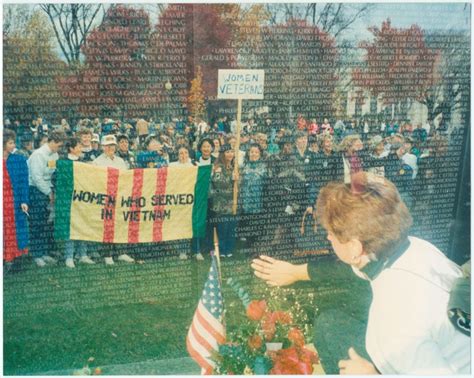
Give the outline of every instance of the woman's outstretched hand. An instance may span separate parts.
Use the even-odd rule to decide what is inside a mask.
[[[351,346],[348,351],[349,358],[346,360],[339,360],[338,366],[340,369],[340,375],[372,375],[379,374],[377,370],[373,364],[369,361],[360,356]]]
[[[290,285],[299,280],[309,280],[307,269],[307,264],[301,265],[295,265],[281,260],[277,260],[267,256],[262,255],[257,259],[253,259],[251,266],[254,270],[254,274],[261,279],[263,279],[269,286],[285,286]]]

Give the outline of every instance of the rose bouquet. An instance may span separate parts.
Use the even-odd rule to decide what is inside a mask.
[[[243,375],[256,374],[260,375],[269,374],[311,374],[313,370],[313,365],[319,363],[319,359],[316,353],[305,348],[306,343],[304,334],[300,328],[295,322],[295,317],[291,312],[272,308],[268,305],[266,300],[249,300],[248,296],[242,288],[236,287],[239,297],[246,307],[245,312],[245,317],[239,321],[239,326],[227,335],[228,342],[220,346],[218,352],[212,356],[216,364],[214,374],[232,374]],[[230,282],[235,288],[236,282]]]

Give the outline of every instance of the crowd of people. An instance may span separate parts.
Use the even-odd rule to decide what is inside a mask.
[[[238,239],[251,251],[257,252],[259,248],[314,249],[316,241],[314,233],[304,231],[321,188],[330,181],[341,180],[347,183],[359,171],[368,171],[387,178],[395,184],[409,209],[434,188],[430,180],[442,171],[448,144],[447,137],[429,124],[412,126],[411,122],[386,121],[376,124],[367,120],[349,121],[322,119],[319,125],[316,119],[307,120],[301,115],[285,128],[275,127],[269,115],[245,120],[240,127],[240,142],[237,150],[237,123],[224,116],[215,118],[209,123],[199,117],[185,120],[181,117],[168,122],[155,122],[151,119],[134,119],[126,122],[109,119],[81,119],[73,127],[64,119],[57,125],[51,125],[39,117],[29,124],[4,120],[4,163],[5,218],[15,222],[4,222],[4,260],[9,264],[28,250],[38,267],[58,263],[50,253],[55,248],[53,234],[54,217],[55,167],[57,159],[68,159],[100,166],[124,169],[212,165],[208,211],[207,237],[192,239],[188,250],[180,249],[179,259],[195,258],[200,261],[213,249],[212,230],[217,229],[221,257],[232,258]],[[65,243],[63,257],[67,267],[75,268],[75,257],[80,263],[95,264],[100,257],[110,266],[115,260],[134,263],[133,246],[108,244],[96,246],[80,241],[69,241]],[[235,183],[238,188],[237,213],[233,212]]]

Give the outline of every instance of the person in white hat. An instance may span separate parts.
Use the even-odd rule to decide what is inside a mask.
[[[94,165],[104,167],[109,167],[127,170],[127,165],[123,159],[115,155],[116,150],[117,146],[117,141],[115,135],[106,135],[102,137],[101,144],[104,152],[91,163]],[[114,263],[113,256],[118,254],[121,247],[115,244],[104,244],[104,253],[106,257],[104,259],[106,265],[113,265]],[[117,259],[124,262],[133,263],[135,260],[126,254],[124,253],[119,255]]]
[[[93,165],[105,167],[111,167],[119,169],[127,169],[127,166],[124,160],[115,154],[117,146],[117,141],[115,135],[106,135],[102,137],[101,144],[103,151],[103,153],[92,162]]]

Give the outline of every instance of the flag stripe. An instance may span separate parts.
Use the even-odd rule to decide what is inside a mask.
[[[212,348],[209,350],[196,339],[194,334],[189,331],[188,336],[189,340],[195,351],[199,353],[201,357],[207,358],[211,356],[211,351],[213,350]],[[208,364],[212,365],[210,366],[215,366],[214,362],[211,360],[207,360]]]
[[[192,344],[191,338],[188,337],[186,341],[188,351],[191,356],[199,365],[201,367],[209,374],[213,371],[213,367],[206,359],[202,357],[200,353],[194,349],[194,345],[197,345],[193,343]]]
[[[70,227],[71,211],[72,197],[74,186],[74,177],[73,162],[68,160],[57,160],[56,187],[62,190],[57,190],[55,198],[55,209],[61,209],[61,211],[55,211],[55,238],[58,240],[70,240]]]
[[[204,336],[200,336],[203,334],[203,329],[201,326],[198,332],[197,327],[197,323],[199,322],[193,322],[190,331],[198,343],[202,345],[204,348],[210,352],[218,347],[217,343],[214,339],[210,338],[206,339]],[[214,345],[212,345],[206,340],[209,340]]]
[[[198,168],[198,174],[195,187],[194,198],[194,204],[192,217],[193,231],[193,237],[204,237],[206,229],[206,223],[208,203],[207,202],[209,186],[211,174],[211,166],[204,166]]]
[[[160,195],[165,194],[166,190],[166,185],[168,168],[164,167],[156,170],[157,177],[156,182],[156,189],[155,194]],[[153,229],[153,241],[156,242],[163,240],[163,218],[159,217],[154,220]],[[162,212],[165,208],[165,205],[156,205],[154,209],[156,211]]]
[[[115,210],[115,206],[113,204],[109,204],[109,199],[107,196],[106,200],[105,211],[112,211],[112,215],[109,219],[107,216],[104,220],[104,226],[103,243],[114,243]],[[109,167],[107,170],[107,195],[113,197],[117,199],[118,184],[120,171],[118,169]]]
[[[203,306],[200,302],[198,306],[198,312],[197,310],[196,315],[198,320],[207,331],[208,332],[216,339],[218,343],[222,343],[226,340],[225,339],[224,335],[218,332],[204,317],[202,313],[199,309],[199,306]],[[219,328],[223,328],[221,324],[219,324]]]
[[[212,345],[216,350],[217,348],[217,342],[207,331],[200,323],[198,319],[194,318],[193,323],[194,334],[196,335],[198,334],[205,340],[212,343],[211,347]]]
[[[200,308],[200,313],[203,317],[209,324],[214,329],[224,335],[224,328],[222,323],[217,319],[209,313],[209,312],[201,301],[198,305],[199,310]]]
[[[225,328],[223,322],[224,311],[222,293],[219,277],[219,273],[215,256],[212,256],[212,262],[204,288],[187,335],[186,342],[188,351],[191,356],[202,368],[202,374],[212,374],[216,364],[211,358],[214,353],[219,354],[219,344],[225,343]]]
[[[130,210],[133,212],[134,211],[140,210],[139,204],[137,203],[139,198],[141,197],[143,184],[143,177],[144,173],[143,169],[135,169],[133,173],[133,177],[132,200],[135,200]],[[132,216],[129,223],[128,234],[128,243],[139,243],[139,238],[140,224],[139,217],[136,221]]]

